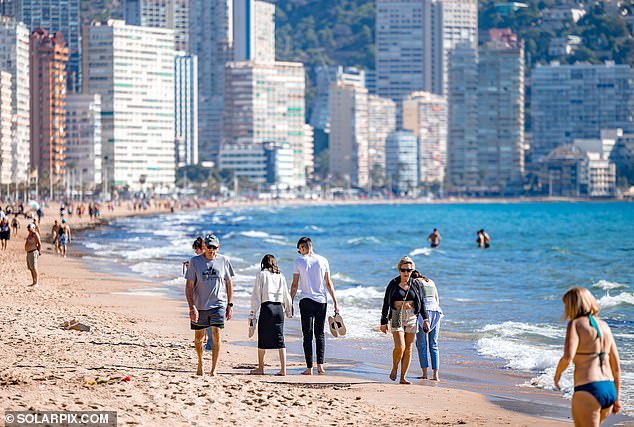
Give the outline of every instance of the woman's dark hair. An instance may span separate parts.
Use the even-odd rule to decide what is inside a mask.
[[[192,249],[196,250],[197,249],[202,249],[203,247],[203,238],[199,236],[199,237],[196,238],[192,245]]]
[[[266,254],[263,258],[261,262],[261,271],[267,270],[271,272],[271,273],[280,274],[280,272],[277,261],[274,256],[270,254]]]
[[[424,276],[419,272],[416,270],[414,270],[411,275],[411,279],[422,279],[426,282],[428,282],[430,280]]]

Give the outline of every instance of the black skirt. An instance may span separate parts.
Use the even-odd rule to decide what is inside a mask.
[[[285,348],[283,331],[284,327],[284,314],[282,304],[278,302],[265,302],[261,304],[258,322],[258,349],[276,349]]]

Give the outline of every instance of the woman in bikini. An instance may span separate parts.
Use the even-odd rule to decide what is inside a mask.
[[[564,353],[558,364],[554,378],[555,387],[559,389],[559,382],[562,374],[567,368],[570,362],[574,361],[574,392],[572,400],[572,415],[576,427],[598,427],[611,413],[617,413],[621,410],[620,395],[620,363],[617,349],[609,325],[596,317],[600,310],[597,302],[588,289],[575,287],[567,291],[563,297],[563,301],[565,308],[564,319],[569,319],[565,338]]]

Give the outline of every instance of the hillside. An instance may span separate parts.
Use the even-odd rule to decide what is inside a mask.
[[[634,40],[632,27],[634,23],[634,0],[621,1],[620,10],[616,10],[609,1],[585,1],[587,14],[577,22],[566,22],[558,29],[548,28],[544,23],[548,9],[560,4],[572,3],[566,0],[523,0],[529,6],[504,15],[495,5],[501,0],[480,0],[479,24],[481,33],[491,28],[510,28],[525,40],[527,65],[529,70],[535,64],[558,60],[569,63],[578,61],[601,62],[607,60],[634,65]],[[375,0],[277,0],[276,23],[277,59],[304,62],[310,69],[319,64],[337,64],[374,69],[374,52]],[[81,0],[82,19],[122,17],[122,0]],[[581,47],[569,55],[551,56],[547,53],[550,42],[554,37],[564,37],[569,35],[582,37]],[[626,23],[631,17],[630,26]]]
[[[356,65],[365,68],[374,68],[374,32],[375,12],[374,1],[362,0],[278,0],[276,12],[276,39],[277,57],[281,60],[290,60],[302,62],[309,65],[332,64]]]

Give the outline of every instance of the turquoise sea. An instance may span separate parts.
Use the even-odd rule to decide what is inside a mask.
[[[601,316],[609,323],[616,338],[622,362],[623,400],[627,413],[634,413],[634,203],[510,203],[502,204],[346,205],[221,208],[115,220],[110,227],[85,232],[81,238],[90,254],[84,258],[95,265],[117,263],[122,271],[155,283],[145,291],[182,297],[183,283],[181,265],[192,254],[191,243],[197,235],[213,232],[220,237],[222,253],[229,256],[237,270],[236,289],[238,316],[245,316],[248,311],[246,304],[262,255],[273,253],[290,283],[297,238],[308,234],[313,240],[316,251],[329,259],[342,313],[348,324],[348,343],[354,348],[391,347],[391,342],[377,333],[384,287],[396,274],[395,265],[402,255],[411,255],[422,273],[434,279],[438,287],[445,316],[441,331],[441,352],[445,341],[459,340],[468,346],[479,360],[528,375],[527,386],[551,389],[554,368],[562,353],[565,324],[561,322],[562,309],[561,296],[571,285],[590,288],[602,306]],[[483,227],[491,237],[491,249],[476,249],[476,231]],[[442,234],[441,247],[431,250],[425,239],[434,227]],[[563,380],[564,396],[571,396],[572,377],[570,369]]]

